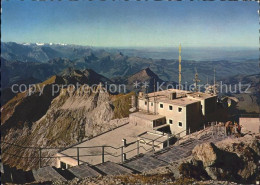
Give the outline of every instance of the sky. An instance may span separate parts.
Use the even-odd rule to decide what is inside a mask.
[[[25,42],[32,43],[38,42],[43,43],[61,43],[83,45],[109,47],[176,47],[180,43],[187,47],[248,47],[259,48],[259,40],[258,3],[250,1],[243,2],[219,1],[208,2],[198,1],[193,2],[189,1],[140,1],[87,1],[82,0],[76,1],[39,1],[25,0],[23,1],[11,0],[2,1],[2,23],[1,30],[2,36],[1,41],[7,42],[11,41],[21,43]]]

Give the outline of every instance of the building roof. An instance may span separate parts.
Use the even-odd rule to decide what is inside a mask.
[[[145,96],[141,97],[138,98],[142,99],[149,98],[150,103],[151,102],[155,102],[154,101],[167,103],[180,106],[184,106],[198,102],[202,100],[214,97],[216,97],[216,95],[209,94],[201,92],[194,92],[182,90],[174,89],[167,89],[169,90],[160,91],[146,94],[146,98]],[[173,93],[176,93],[176,97],[175,99],[171,99],[170,100],[169,95]]]
[[[184,95],[191,92],[189,91],[174,89],[169,89],[167,90],[159,91],[146,94],[149,96],[147,97],[162,96],[167,96],[167,98],[169,94],[170,95],[172,93],[176,93],[177,97],[181,97],[186,96]]]
[[[179,98],[171,100],[169,98],[165,97],[164,98],[160,98],[155,101],[171,104],[174,105],[182,106],[184,107],[190,104],[196,103],[201,101],[194,99],[192,99],[187,97]]]
[[[209,94],[201,92],[190,92],[192,93],[188,93],[187,96],[188,98],[192,98],[200,100],[208,99],[209,98],[215,97],[218,95]]]

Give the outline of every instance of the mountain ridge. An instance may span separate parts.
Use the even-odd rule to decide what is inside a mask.
[[[90,138],[96,135],[119,126],[123,122],[117,119],[129,116],[130,102],[130,98],[133,94],[131,93],[123,95],[112,95],[100,86],[95,86],[91,91],[81,91],[82,86],[77,89],[72,89],[61,85],[79,82],[80,83],[89,83],[101,81],[106,78],[99,74],[100,80],[92,69],[82,71],[71,71],[71,75],[53,76],[47,80],[39,84],[42,88],[45,85],[42,95],[37,91],[28,96],[28,91],[18,94],[1,108],[2,117],[1,118],[1,140],[6,142],[29,147],[56,147],[67,146],[78,142],[83,139]],[[29,149],[25,149],[17,150],[17,148],[3,145],[2,147],[7,154],[3,153],[1,157],[3,162],[21,169],[30,169],[38,165],[37,159],[29,161],[27,159],[23,160],[19,160],[19,158],[12,158],[8,153],[15,154],[21,156],[34,156],[36,152]],[[62,86],[54,95],[53,93],[52,84]],[[43,155],[52,156],[55,152],[54,150],[43,153]],[[89,78],[86,82],[84,78],[78,78],[79,74]],[[43,160],[43,164],[50,164],[53,162]]]

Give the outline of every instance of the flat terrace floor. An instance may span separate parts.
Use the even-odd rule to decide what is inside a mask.
[[[155,140],[157,142],[162,143],[166,141],[167,141],[167,135],[162,135],[154,134],[151,132],[147,132],[149,133],[145,133],[140,136],[140,138],[146,140],[148,142],[153,141],[151,140]]]
[[[102,162],[102,145],[106,146],[104,151],[105,155],[104,160],[107,161],[117,162],[121,162],[121,149],[114,149],[108,146],[112,146],[116,148],[121,147],[123,144],[122,139],[126,139],[127,147],[124,148],[123,152],[126,153],[126,158],[128,159],[137,155],[137,144],[136,142],[138,137],[136,136],[147,131],[146,127],[131,124],[127,124],[113,130],[91,139],[67,149],[59,153],[68,156],[77,156],[77,147],[95,147],[93,148],[80,148],[79,153],[80,153],[80,159],[81,163],[86,162],[92,165],[98,164]],[[146,153],[152,146],[146,146],[142,145],[142,146],[139,150],[140,153]],[[66,163],[66,158],[60,160]],[[81,156],[81,155],[96,155],[94,156]],[[111,154],[117,156],[119,157],[114,157],[108,154]],[[76,157],[72,158],[77,159]]]

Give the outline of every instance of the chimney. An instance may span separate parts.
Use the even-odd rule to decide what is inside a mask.
[[[169,99],[171,100],[176,99],[177,94],[175,93],[177,92],[174,92],[169,94]]]

